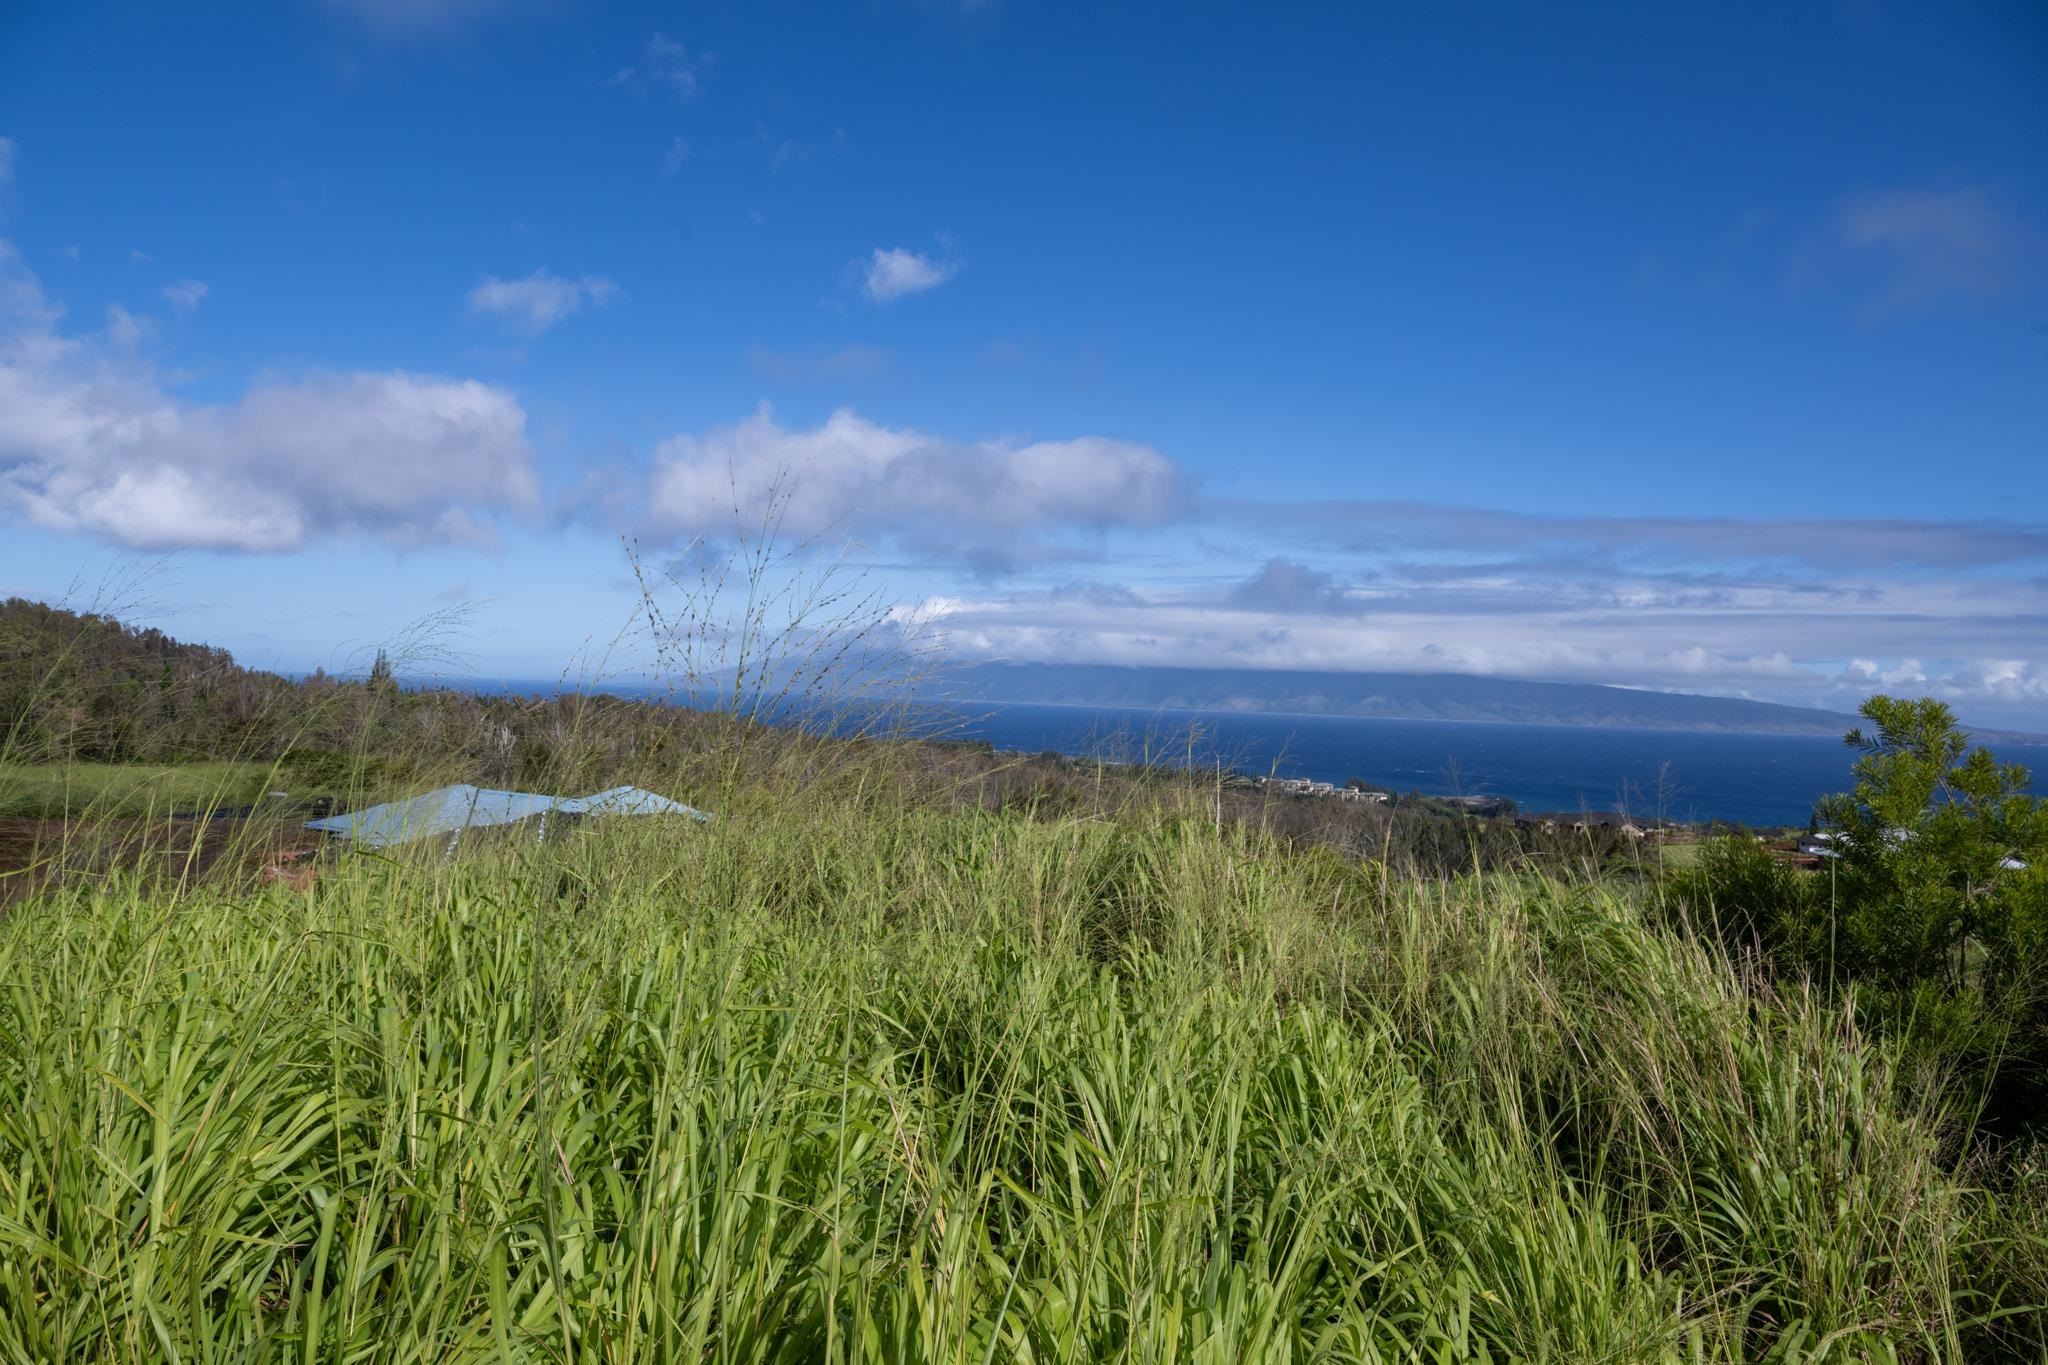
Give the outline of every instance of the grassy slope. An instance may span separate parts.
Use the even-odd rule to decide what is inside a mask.
[[[232,762],[204,762],[174,765],[153,765],[76,762],[64,764],[0,763],[0,817],[49,818],[86,815],[118,818],[155,816],[253,802],[263,794],[269,765]]]
[[[2040,1351],[2043,1256],[2034,1204],[1983,1197],[1944,1164],[1934,1116],[1911,1108],[1850,1022],[1804,998],[1767,998],[1618,893],[1517,880],[1391,885],[1327,853],[1300,857],[1170,808],[1064,822],[914,809],[824,785],[729,795],[712,827],[622,821],[453,863],[354,859],[310,892],[96,890],[17,910],[0,936],[0,1355],[7,1359],[1250,1360],[1941,1359]]]

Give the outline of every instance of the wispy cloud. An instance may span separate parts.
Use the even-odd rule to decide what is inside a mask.
[[[17,144],[12,137],[0,137],[0,187],[6,187],[14,181],[17,156]]]
[[[871,302],[883,303],[938,287],[957,273],[957,264],[937,260],[924,254],[901,248],[882,249],[877,247],[864,264],[863,291]]]
[[[451,33],[469,23],[510,7],[512,0],[326,0],[330,8],[359,22],[374,33],[387,38],[410,38]]]
[[[468,293],[468,310],[474,315],[492,317],[508,330],[523,336],[537,336],[583,309],[605,306],[623,293],[613,281],[599,275],[570,280],[540,269],[529,276],[509,281],[489,276]]]
[[[1218,523],[1312,539],[1334,549],[1376,554],[1407,549],[1452,550],[1466,557],[1563,551],[1625,563],[1776,561],[1831,570],[1858,570],[1905,566],[1952,569],[2048,559],[2048,523],[1860,518],[1598,517],[1549,515],[1415,502],[1331,501],[1310,503],[1218,499],[1200,510]]]
[[[969,594],[949,590],[921,604],[952,648],[973,656],[1052,661],[1458,673],[1603,682],[1849,708],[1879,686],[1911,687],[1953,700],[1981,723],[2048,729],[2048,576],[2048,525],[1892,521],[1551,517],[1419,504],[1284,504],[1185,499],[1149,526],[1149,541],[1119,541],[1123,583],[1038,585],[1031,570]],[[1191,570],[1187,542],[1199,535],[1207,562],[1236,567]]]
[[[106,306],[106,322],[103,337],[107,346],[124,355],[131,355],[153,335],[155,324],[151,318],[132,314],[117,303]]]
[[[912,607],[950,648],[967,657],[1160,665],[1447,673],[1609,683],[1847,708],[1875,689],[1913,690],[1971,704],[1971,714],[2024,728],[2048,725],[2048,626],[2030,589],[2018,584],[1862,582],[1825,597],[1753,583],[1718,600],[1649,582],[1486,586],[1449,589],[1388,578],[1343,589],[1294,566],[1224,588],[1186,585],[1090,592],[1067,583],[1053,589],[938,596]]]
[[[2010,297],[2028,287],[2048,260],[2048,242],[2029,224],[2003,207],[1982,187],[1967,187],[1948,191],[1897,189],[1853,196],[1839,206],[1836,227],[1840,242],[1854,255],[1875,264],[1880,274],[1875,292],[1866,305],[1866,317],[1876,320],[1912,313],[1952,300],[1996,300]]]
[[[208,295],[209,289],[207,283],[197,280],[186,279],[172,282],[160,291],[163,298],[174,307],[188,311],[194,309]]]
[[[681,136],[677,136],[672,139],[664,155],[664,175],[673,176],[692,155],[690,144]]]
[[[711,54],[692,51],[679,42],[658,31],[649,38],[646,50],[647,67],[651,77],[680,97],[691,98],[700,93],[702,78],[709,72],[714,60]]]
[[[1334,575],[1281,557],[1275,557],[1230,591],[1228,601],[1231,605],[1252,610],[1285,614],[1312,613],[1341,613],[1347,610],[1345,592]]]
[[[401,543],[488,542],[494,513],[536,509],[540,490],[520,404],[511,393],[473,381],[395,371],[320,372],[262,379],[231,404],[184,402],[133,352],[145,321],[111,308],[106,333],[69,336],[56,328],[61,312],[10,246],[0,242],[0,510],[31,524],[138,548],[204,547],[249,551],[292,550],[326,535],[360,531]]]
[[[604,84],[625,87],[642,97],[653,89],[662,89],[679,99],[692,99],[701,94],[704,81],[715,67],[716,59],[713,53],[695,50],[657,30],[648,38],[640,64],[621,67]]]

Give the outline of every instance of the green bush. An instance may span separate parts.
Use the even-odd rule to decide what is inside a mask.
[[[1826,885],[1777,860],[1761,842],[1748,834],[1728,833],[1701,843],[1696,863],[1673,874],[1680,901],[1696,909],[1722,940],[1738,950],[1761,950],[1777,959],[1810,963],[1816,934],[1825,935]]]
[[[1755,842],[1728,837],[1705,848],[1699,867],[1676,879],[1681,901],[1736,940],[1755,943],[1781,971],[1850,993],[1867,1020],[1900,1038],[1920,1072],[1954,1079],[2000,1130],[2032,1129],[2048,1109],[2048,802],[2026,794],[2029,773],[1971,745],[1946,705],[1931,699],[1908,701],[1879,696],[1861,708],[1872,728],[1845,737],[1857,753],[1851,791],[1821,801],[1818,820],[1834,832],[1839,853],[1820,877],[1779,866]]]

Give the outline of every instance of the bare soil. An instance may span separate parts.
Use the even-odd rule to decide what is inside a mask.
[[[173,883],[205,879],[254,880],[271,868],[289,871],[295,884],[326,837],[295,824],[266,820],[97,820],[81,823],[58,819],[0,818],[0,913],[55,884],[101,878],[118,869],[140,869]]]

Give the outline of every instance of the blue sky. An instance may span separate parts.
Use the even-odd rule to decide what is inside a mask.
[[[1483,672],[1847,705],[1876,688],[1941,694],[1978,722],[2048,728],[2048,23],[2035,4],[1292,7],[955,3],[605,5],[568,0],[320,0],[197,8],[26,1],[0,19],[0,592],[104,603],[267,667],[333,666],[453,606],[463,667],[494,675],[552,675],[628,625],[635,601],[620,535],[661,563],[699,539],[718,546],[781,480],[791,534],[854,539],[871,583],[963,654],[1015,658]]]

